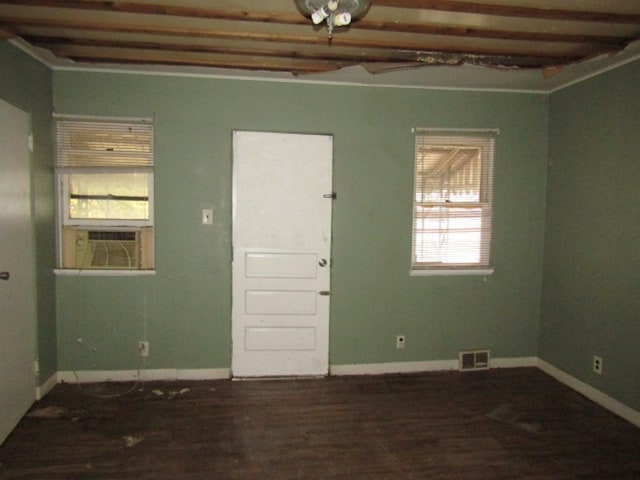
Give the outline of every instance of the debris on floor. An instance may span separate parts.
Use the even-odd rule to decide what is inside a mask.
[[[170,391],[169,396],[169,398],[171,398],[177,395],[183,395],[189,392],[191,390],[188,388],[181,388],[183,389]]]
[[[539,433],[541,429],[540,424],[521,421],[518,413],[516,413],[512,406],[507,404],[503,404],[498,406],[486,415],[486,417],[492,420],[500,422],[531,433]]]
[[[174,397],[179,395],[183,395],[189,392],[191,390],[188,388],[183,388],[179,390],[169,390],[167,394],[167,398],[170,399],[174,398]],[[164,396],[165,394],[164,390],[159,389],[155,389],[151,391],[153,392],[152,393],[158,396]]]
[[[32,411],[27,414],[28,417],[35,418],[61,418],[67,414],[67,409],[59,406],[51,405],[51,406],[39,408]]]
[[[128,447],[133,447],[141,442],[143,439],[142,437],[126,436],[124,436],[123,439],[125,441],[125,445]]]

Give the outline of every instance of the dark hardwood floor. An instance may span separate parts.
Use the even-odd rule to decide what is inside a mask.
[[[512,480],[517,479],[619,479],[640,480],[640,430],[565,387],[537,369],[510,369],[468,373],[455,372],[364,377],[331,377],[326,379],[236,382],[228,381],[145,383],[126,395],[110,398],[96,398],[127,390],[130,384],[85,385],[82,392],[74,385],[59,385],[46,397],[35,405],[0,449],[0,479],[370,479]]]

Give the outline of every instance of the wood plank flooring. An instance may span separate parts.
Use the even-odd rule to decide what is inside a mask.
[[[451,372],[410,375],[335,377],[324,379],[235,382],[227,381],[147,383],[120,397],[100,398],[129,389],[127,384],[84,385],[81,392],[76,385],[59,385],[46,397],[35,405],[0,449],[0,479],[327,479],[368,480],[389,479],[492,480],[537,479],[617,479],[640,480],[640,430],[580,396],[537,369],[524,368],[467,373]]]

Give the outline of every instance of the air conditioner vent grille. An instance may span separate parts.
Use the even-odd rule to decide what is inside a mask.
[[[125,269],[137,268],[138,264],[138,245],[134,237],[134,241],[126,241],[122,240],[118,241],[111,240],[105,241],[95,241],[93,247],[92,256],[90,261],[91,267],[112,268],[127,268]]]
[[[474,351],[461,351],[459,354],[459,367],[460,371],[466,371],[485,370],[490,368],[490,350],[476,350]]]
[[[80,268],[115,269],[137,269],[140,265],[140,242],[138,231],[129,231],[75,230],[75,239],[76,266]]]
[[[136,241],[136,231],[88,231],[88,239],[91,240],[116,241]]]

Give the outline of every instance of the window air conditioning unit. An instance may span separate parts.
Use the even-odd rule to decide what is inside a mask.
[[[150,251],[151,251],[151,229],[125,230],[120,231],[65,228],[63,235],[63,268],[82,269],[112,269],[131,270],[152,268]]]

